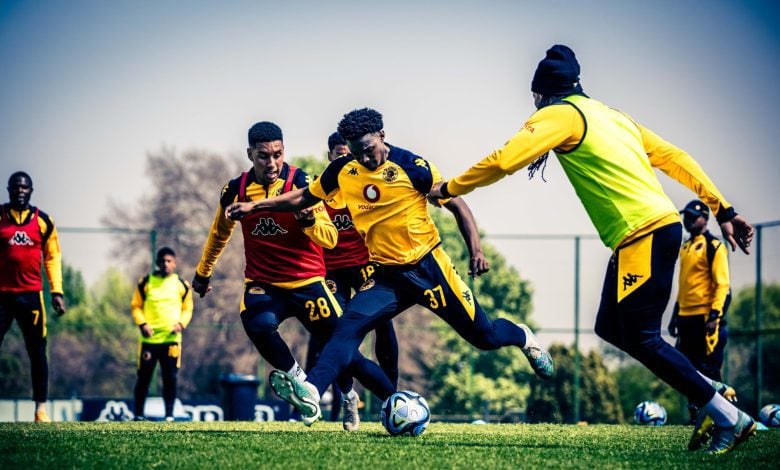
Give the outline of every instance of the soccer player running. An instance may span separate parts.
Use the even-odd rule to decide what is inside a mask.
[[[0,208],[0,295],[0,345],[15,318],[21,330],[30,361],[33,396],[35,407],[34,421],[39,422],[51,422],[45,408],[48,395],[48,362],[46,352],[47,339],[46,316],[42,292],[41,258],[51,287],[51,303],[58,316],[63,315],[66,310],[63,294],[61,255],[57,232],[53,219],[44,212],[30,204],[33,187],[32,178],[26,173],[18,170],[9,177],[7,186],[9,201]]]
[[[349,363],[366,333],[416,303],[428,308],[450,325],[461,336],[479,349],[492,350],[505,346],[516,346],[522,349],[538,376],[549,378],[554,371],[551,356],[539,346],[529,327],[502,319],[490,320],[443,250],[439,234],[428,213],[426,194],[441,177],[436,167],[423,158],[403,149],[386,143],[381,113],[365,108],[349,112],[339,123],[338,131],[347,141],[353,156],[340,158],[330,163],[321,176],[309,186],[271,199],[234,203],[227,207],[226,215],[234,220],[251,217],[258,212],[299,210],[340,195],[352,215],[355,226],[365,240],[374,274],[352,298],[331,339],[325,346],[315,366],[304,382],[284,369],[271,372],[271,386],[278,395],[295,406],[312,423],[320,416],[319,398],[331,382]],[[450,202],[462,208],[466,205],[459,197]],[[474,261],[471,268],[478,271],[486,267]]]
[[[192,290],[189,283],[176,274],[176,254],[170,247],[163,247],[156,253],[156,270],[140,279],[132,297],[131,306],[133,320],[140,329],[137,379],[134,391],[134,400],[135,420],[140,421],[145,420],[144,408],[148,390],[156,364],[160,363],[162,377],[165,414],[165,421],[174,422],[173,412],[177,391],[177,377],[181,362],[182,331],[187,327],[192,317],[193,309]]]
[[[435,186],[430,196],[449,197],[466,194],[478,187],[489,185],[528,165],[531,176],[544,165],[549,151],[554,151],[605,245],[614,251],[607,268],[595,329],[599,336],[633,356],[702,410],[689,445],[691,450],[701,447],[715,427],[707,453],[723,454],[755,433],[756,425],[753,419],[718,393],[726,387],[701,375],[686,357],[661,338],[661,318],[670,297],[675,262],[678,255],[682,230],[677,210],[662,188],[652,168],[657,168],[691,189],[710,207],[733,249],[738,245],[746,253],[753,236],[753,227],[735,211],[692,157],[623,114],[585,95],[579,81],[580,68],[572,49],[562,45],[554,45],[538,65],[531,86],[537,110],[508,142],[459,176]]]
[[[258,211],[241,221],[246,262],[244,294],[241,303],[240,314],[244,330],[259,352],[274,368],[281,369],[302,380],[306,376],[278,332],[278,325],[287,318],[296,317],[308,331],[323,343],[330,337],[343,311],[324,282],[325,268],[321,247],[331,248],[336,245],[337,231],[321,203],[310,208],[293,213],[277,213]],[[192,289],[202,297],[211,290],[209,283],[215,264],[231,236],[236,222],[226,216],[225,209],[238,201],[263,201],[279,194],[293,193],[307,187],[309,179],[305,172],[285,163],[282,131],[275,123],[259,122],[249,129],[247,154],[253,168],[224,185],[218,207],[192,283]],[[343,394],[351,391],[353,375],[368,389],[379,396],[392,394],[394,387],[377,365],[358,354],[337,380]],[[354,430],[359,426],[357,421],[344,426]],[[348,414],[357,420],[358,413],[356,409]]]
[[[687,204],[681,212],[684,227],[690,233],[690,238],[684,242],[680,250],[680,269],[677,300],[674,307],[668,330],[671,335],[678,338],[676,348],[686,356],[698,370],[708,377],[721,382],[721,373],[727,336],[726,314],[731,298],[727,249],[724,244],[706,229],[710,211],[704,201],[694,200]],[[688,407],[694,424],[699,407],[690,402]],[[736,400],[736,393],[732,388],[724,396],[732,401]]]

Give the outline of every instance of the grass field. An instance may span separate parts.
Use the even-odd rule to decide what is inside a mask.
[[[717,464],[718,468],[762,469],[777,468],[780,461],[780,430],[763,431],[732,453],[717,457],[684,450],[691,428],[680,426],[649,427],[606,425],[577,426],[567,425],[478,425],[435,423],[419,438],[391,437],[376,423],[363,423],[358,433],[345,433],[337,423],[319,423],[310,429],[299,423],[257,423],[243,422],[177,423],[130,422],[126,423],[0,423],[0,467],[4,469],[102,468],[278,468],[287,470],[301,468],[356,469],[399,468],[485,469],[500,468],[544,469],[549,468],[687,468]]]

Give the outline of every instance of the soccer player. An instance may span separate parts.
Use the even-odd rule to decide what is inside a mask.
[[[257,212],[241,221],[246,262],[244,295],[241,302],[240,315],[245,331],[261,355],[275,368],[285,370],[293,376],[305,378],[306,374],[298,364],[278,332],[279,323],[290,317],[295,316],[310,333],[324,343],[333,331],[342,312],[341,307],[325,284],[325,267],[322,255],[322,247],[333,248],[337,240],[337,231],[321,203],[307,209],[292,213]],[[236,201],[262,201],[281,194],[293,193],[307,187],[309,179],[305,172],[285,163],[282,131],[275,123],[259,121],[249,129],[247,154],[253,168],[224,185],[218,207],[192,283],[193,290],[203,296],[210,291],[209,281],[218,258],[231,236],[235,222],[226,216],[225,210]],[[394,387],[377,365],[358,354],[337,381],[343,393],[350,393],[353,375],[367,388],[379,396],[392,394]],[[355,409],[348,411],[355,421],[344,425],[349,430],[356,430],[359,424],[356,399]]]
[[[365,240],[374,273],[351,300],[331,339],[325,347],[305,382],[288,372],[278,370],[271,372],[271,386],[278,395],[294,405],[302,414],[305,424],[311,424],[320,417],[319,396],[351,360],[363,338],[371,330],[416,303],[427,307],[451,326],[467,341],[482,350],[491,350],[510,345],[520,347],[537,374],[545,378],[552,376],[553,364],[550,355],[539,346],[529,328],[500,318],[490,321],[442,248],[439,234],[428,213],[426,194],[441,177],[436,167],[423,158],[403,149],[386,143],[382,116],[376,110],[365,108],[348,112],[338,125],[338,131],[346,140],[353,156],[340,158],[330,163],[321,176],[309,186],[274,198],[233,204],[227,207],[226,215],[234,220],[252,216],[257,212],[299,210],[340,195],[352,215],[355,226]],[[451,201],[458,206],[466,205],[459,197]]]
[[[338,231],[338,238],[336,246],[330,249],[323,249],[323,256],[326,267],[326,283],[343,309],[352,296],[369,277],[368,252],[362,237],[355,229],[350,212],[341,201],[330,200],[325,202],[325,208]],[[377,326],[375,336],[375,352],[378,363],[394,386],[397,386],[398,374],[398,343],[391,319],[383,324]],[[328,149],[327,157],[330,161],[349,155],[349,150],[344,140],[337,131],[328,136]],[[306,367],[311,370],[323,346],[316,336],[311,335],[307,352]],[[340,414],[342,397],[338,387],[335,383],[331,388],[333,395],[330,420],[335,421]],[[359,403],[350,403],[360,398],[353,391],[352,396],[344,397],[346,414],[351,410],[357,410]],[[343,423],[349,423],[355,420],[345,415]]]
[[[680,272],[677,298],[668,330],[671,335],[678,338],[676,348],[685,355],[698,370],[708,377],[721,382],[721,373],[727,336],[726,313],[731,299],[727,250],[724,244],[706,229],[710,211],[704,201],[694,200],[687,204],[681,212],[683,216],[683,225],[690,235],[680,249]],[[694,423],[698,409],[694,403],[688,403],[691,419]],[[728,397],[733,401],[737,397],[731,389]]]
[[[176,274],[176,254],[170,247],[163,247],[156,253],[156,270],[140,279],[131,301],[132,318],[140,330],[137,380],[134,390],[134,400],[135,420],[145,420],[144,407],[148,390],[156,364],[160,363],[162,377],[165,420],[170,422],[174,420],[173,410],[177,392],[177,376],[181,363],[182,332],[188,325],[192,317],[193,308],[192,291],[189,283]]]
[[[699,373],[686,357],[663,340],[660,334],[662,316],[669,299],[682,230],[677,211],[652,170],[658,168],[695,192],[711,208],[733,250],[738,244],[745,253],[753,236],[753,227],[735,211],[692,157],[634,121],[628,116],[585,95],[579,81],[580,67],[572,50],[564,45],[554,45],[538,65],[531,86],[537,110],[507,143],[452,180],[435,185],[430,196],[449,197],[466,194],[478,187],[489,185],[528,165],[530,175],[544,167],[549,150],[554,151],[605,245],[615,251],[608,264],[595,330],[600,337],[630,354],[704,411],[694,430],[689,449],[699,448],[707,439],[715,424],[712,442],[707,451],[714,454],[725,453],[755,433],[756,425],[753,419],[719,394],[710,379]],[[721,392],[724,385],[716,383]]]
[[[56,227],[52,218],[36,207],[30,205],[33,183],[31,177],[23,171],[17,171],[9,177],[7,187],[10,202],[3,205],[0,214],[0,301],[0,345],[15,318],[21,330],[30,361],[33,395],[35,406],[34,421],[39,422],[51,422],[45,408],[48,395],[48,362],[46,353],[47,337],[45,305],[43,301],[41,262],[42,258],[51,289],[51,303],[59,317],[66,312],[63,291],[61,254]]]

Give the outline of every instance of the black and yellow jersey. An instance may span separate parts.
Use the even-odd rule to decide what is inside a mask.
[[[154,335],[148,338],[141,334],[140,342],[157,344],[175,342],[181,342],[181,334],[173,331],[174,326],[179,322],[185,329],[191,321],[193,310],[192,290],[190,284],[175,273],[165,276],[158,272],[154,272],[140,279],[134,292],[131,302],[132,317],[136,325],[148,324],[154,331]]]
[[[727,251],[726,246],[717,238],[707,231],[685,241],[680,250],[680,268],[678,298],[679,316],[706,315],[713,311],[723,313],[725,303],[730,291],[730,284]]]
[[[3,264],[0,274],[0,291],[13,292],[33,292],[42,290],[41,256],[50,284],[52,293],[63,293],[61,254],[57,231],[53,219],[44,212],[33,206],[21,211],[14,210],[8,203],[0,207],[0,258]]]
[[[390,150],[386,161],[373,171],[360,164],[352,157],[342,157],[330,163],[319,178],[310,184],[309,189],[312,195],[323,200],[331,200],[338,195],[346,204],[358,233],[363,237],[368,248],[370,261],[390,265],[414,264],[440,243],[440,236],[428,213],[426,194],[430,191],[432,184],[442,180],[439,170],[425,159],[401,148],[387,144]]]

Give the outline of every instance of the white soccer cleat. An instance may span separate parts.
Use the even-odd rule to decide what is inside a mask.
[[[343,429],[350,432],[358,430],[360,425],[359,406],[360,401],[358,395],[354,392],[354,398],[350,399],[347,394],[344,395],[343,404]]]
[[[532,331],[527,325],[518,322],[517,326],[525,332],[526,338],[526,345],[521,349],[528,360],[532,368],[537,375],[543,379],[549,379],[553,376],[554,370],[554,364],[551,355],[538,344]]]

